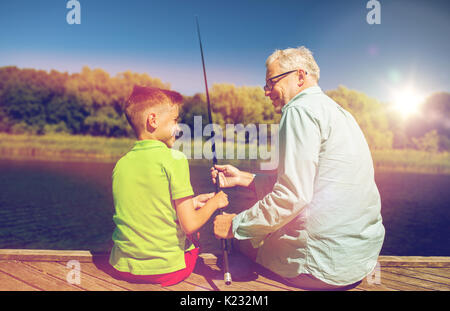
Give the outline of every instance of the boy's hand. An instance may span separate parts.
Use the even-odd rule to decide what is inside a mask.
[[[227,206],[228,206],[229,202],[228,201],[228,196],[222,191],[221,191],[214,195],[214,196],[211,200],[215,205],[217,209],[223,208]]]
[[[217,165],[217,164],[213,167],[211,167],[211,175],[213,183],[215,184],[217,179],[217,176],[219,176],[219,186],[222,188],[234,187],[235,186],[240,185],[240,170],[233,166],[228,164],[226,165]]]
[[[211,193],[201,194],[193,198],[193,202],[195,210],[196,209],[198,209],[204,206],[208,200],[209,200],[214,197],[215,193],[213,192]]]

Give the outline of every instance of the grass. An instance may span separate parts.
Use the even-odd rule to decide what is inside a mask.
[[[60,161],[72,160],[91,161],[114,162],[129,150],[133,146],[134,140],[127,138],[111,138],[87,136],[76,135],[54,134],[41,136],[31,135],[12,135],[0,133],[0,157],[5,158],[15,158],[26,159],[30,158]]]
[[[114,162],[131,149],[134,143],[134,139],[128,138],[111,138],[87,136],[56,134],[40,136],[30,135],[11,135],[0,132],[0,158],[19,159],[38,159],[58,161],[87,161]],[[372,154],[376,171],[394,171],[439,174],[450,174],[450,152],[433,153],[415,150],[401,149],[391,150],[373,150]],[[255,159],[249,160],[249,149],[257,147],[235,143],[234,147],[234,156],[239,148],[244,146],[245,152],[244,159],[218,159],[222,163],[228,163],[242,167],[257,167],[259,162]],[[198,160],[195,156],[195,150],[200,150],[201,155],[202,148],[207,149],[202,142],[191,142],[190,152],[181,148],[187,154],[191,164],[204,164],[212,162],[203,156]],[[223,144],[223,154],[226,158],[226,144]]]
[[[407,149],[393,149],[391,150],[376,150],[372,151],[372,155],[375,167],[375,170],[382,171],[410,172],[419,173],[442,174],[450,174],[450,152],[444,152],[436,153]]]

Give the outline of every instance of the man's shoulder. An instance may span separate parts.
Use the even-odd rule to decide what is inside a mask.
[[[313,102],[310,98],[299,98],[293,102],[288,105],[284,110],[284,115],[295,114],[303,115],[307,115],[316,118],[317,116],[319,106]]]
[[[326,114],[330,112],[335,110],[339,105],[323,91],[307,94],[304,96],[298,97],[292,104],[288,106],[286,110],[297,111],[301,113],[306,113],[315,117],[316,118],[321,118]]]

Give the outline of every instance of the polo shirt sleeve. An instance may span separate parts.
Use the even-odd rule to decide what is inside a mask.
[[[235,239],[250,239],[254,247],[259,247],[266,236],[284,226],[296,217],[312,199],[314,182],[318,166],[318,161],[321,141],[320,126],[318,121],[306,107],[294,107],[287,108],[280,124],[280,160],[277,179],[271,192],[253,206],[234,217],[232,229]]]
[[[169,184],[171,196],[172,200],[183,198],[194,194],[191,184],[190,179],[189,165],[186,156],[181,152],[177,150],[171,149],[170,151],[169,160],[166,165],[165,169],[169,180]]]

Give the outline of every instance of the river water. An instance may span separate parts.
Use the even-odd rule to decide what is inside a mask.
[[[107,251],[111,245],[111,235],[114,229],[112,218],[114,211],[111,190],[111,174],[114,163],[94,163],[0,160],[0,248],[56,249],[75,250]],[[450,175],[436,175],[380,172],[376,174],[376,180],[382,199],[382,210],[383,222],[386,229],[386,236],[381,255],[413,256],[450,256]],[[215,191],[210,182],[209,166],[191,166],[191,182],[196,194]],[[229,212],[233,212],[236,207],[250,205],[254,202],[253,196],[242,188],[224,190],[229,194]],[[200,231],[203,250],[209,252],[219,251],[220,243],[213,237],[211,220]]]

